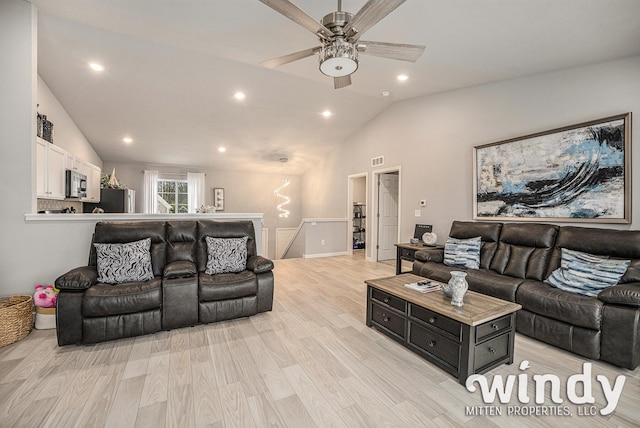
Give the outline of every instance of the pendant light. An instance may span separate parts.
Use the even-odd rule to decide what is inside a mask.
[[[289,185],[289,180],[285,179],[283,184],[274,190],[274,194],[278,197],[283,199],[283,201],[277,205],[276,210],[280,211],[279,216],[281,218],[288,218],[290,211],[283,207],[286,205],[291,203],[291,198],[281,193],[280,192]],[[282,157],[278,160],[283,164],[289,160],[287,157]]]

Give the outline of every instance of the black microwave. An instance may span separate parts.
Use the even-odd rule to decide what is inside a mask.
[[[66,169],[65,192],[65,196],[68,198],[79,198],[86,197],[87,183],[87,176],[79,172]]]

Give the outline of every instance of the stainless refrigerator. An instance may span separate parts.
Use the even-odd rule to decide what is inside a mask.
[[[105,213],[135,213],[135,191],[130,189],[113,189],[105,188],[101,190],[100,203],[83,203],[83,213],[91,213],[95,208],[99,208],[103,209]]]

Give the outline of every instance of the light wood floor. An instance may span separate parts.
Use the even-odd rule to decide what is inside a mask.
[[[566,382],[569,375],[582,372],[584,359],[520,335],[516,337],[515,364],[490,371],[488,378],[529,373],[528,394],[534,404],[534,374],[556,374],[562,381],[561,396],[574,416],[507,416],[508,406],[520,407],[515,390],[508,403],[493,402],[503,416],[468,416],[467,407],[485,405],[479,392],[470,393],[452,377],[376,331],[365,326],[365,279],[393,275],[394,264],[365,262],[360,255],[320,259],[276,260],[276,291],[273,311],[246,319],[182,329],[91,346],[58,348],[54,330],[34,331],[26,339],[0,349],[0,427],[25,426],[79,427],[100,426],[123,427],[189,427],[193,426],[238,427],[266,426],[309,427],[343,426],[348,427],[433,427],[594,426],[599,427],[640,426],[640,370],[630,371],[593,361],[591,377],[596,410],[607,404],[595,376],[604,374],[612,383],[618,374],[627,378],[617,410],[610,416],[578,416],[579,407],[567,401]],[[531,366],[525,373],[517,366],[526,359]],[[548,397],[543,406],[555,405]]]

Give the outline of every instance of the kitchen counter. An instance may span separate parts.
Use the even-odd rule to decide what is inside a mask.
[[[263,220],[263,213],[210,213],[170,214],[117,213],[104,213],[100,214],[84,213],[77,213],[73,214],[67,213],[57,213],[53,214],[25,214],[25,222],[85,222],[108,221],[137,221],[160,220],[181,220],[204,219],[223,219],[221,220],[242,219],[253,220],[254,222]]]

